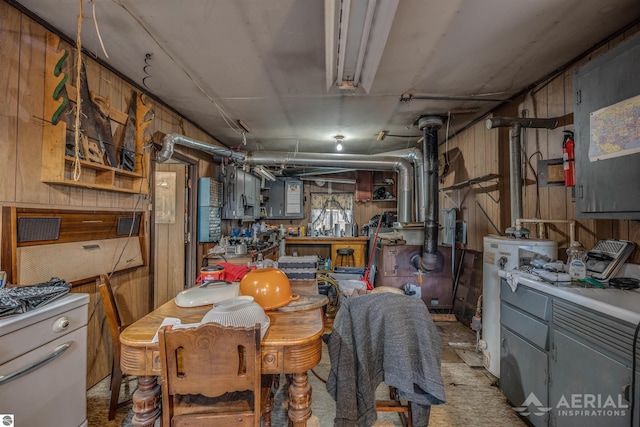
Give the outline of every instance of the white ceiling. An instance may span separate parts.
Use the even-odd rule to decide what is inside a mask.
[[[640,16],[639,0],[440,0],[400,0],[395,13],[387,17],[392,26],[368,93],[364,85],[344,90],[331,83],[327,89],[325,30],[325,8],[338,7],[341,0],[94,0],[96,21],[109,58],[102,52],[93,18],[92,3],[84,0],[83,47],[192,121],[227,146],[245,151],[265,150],[274,151],[334,152],[334,134],[345,135],[345,153],[372,154],[416,146],[420,131],[413,125],[422,114],[447,115],[451,110],[450,134],[496,106],[498,102],[416,99],[421,95],[507,99],[557,69]],[[23,0],[18,2],[73,40],[76,36],[79,0]],[[246,146],[242,146],[242,136],[236,123],[239,118],[250,127]],[[351,10],[365,9],[369,0],[351,0]],[[481,108],[476,114],[455,114],[455,109]],[[394,0],[378,0],[378,5],[393,9]],[[402,93],[415,94],[410,102],[399,102]],[[381,142],[375,136],[384,129],[390,134]],[[385,18],[379,12],[374,19]],[[334,70],[335,54],[330,69]]]

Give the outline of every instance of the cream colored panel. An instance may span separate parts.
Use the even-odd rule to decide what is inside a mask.
[[[143,265],[143,262],[139,238],[121,238],[86,241],[22,247],[17,249],[18,263],[18,274],[16,283],[20,285],[30,285],[44,282],[55,277],[71,282],[96,276],[103,273],[108,274],[113,270],[117,271]]]

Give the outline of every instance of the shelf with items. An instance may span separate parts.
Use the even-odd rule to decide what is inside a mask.
[[[365,202],[394,202],[397,198],[397,193],[394,173],[389,171],[356,171],[356,201]]]
[[[148,117],[151,110],[151,105],[142,94],[132,91],[128,112],[123,112],[111,106],[108,98],[101,96],[89,91],[87,86],[81,88],[82,103],[85,103],[85,95],[91,99],[85,107],[94,110],[94,124],[100,138],[90,138],[86,135],[81,135],[77,142],[73,133],[75,123],[71,119],[73,109],[70,104],[77,104],[77,89],[67,81],[68,75],[65,68],[68,51],[59,47],[60,40],[56,34],[48,33],[46,37],[44,117],[48,125],[43,127],[41,182],[133,194],[148,194],[149,155],[143,151],[150,138],[146,131],[152,121]],[[105,142],[111,140],[115,140],[116,136],[122,136],[120,144]],[[113,126],[121,126],[114,135]],[[99,114],[102,122],[96,121]],[[88,116],[83,112],[83,117]]]

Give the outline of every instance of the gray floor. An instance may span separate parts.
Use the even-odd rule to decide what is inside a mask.
[[[495,379],[482,367],[479,359],[474,350],[475,335],[468,327],[458,322],[436,322],[443,342],[442,371],[447,400],[446,404],[432,407],[429,426],[434,427],[469,426],[505,426],[513,427],[526,425],[506,401],[501,391],[495,384]],[[308,427],[332,427],[335,415],[335,403],[327,393],[323,382],[318,377],[326,379],[329,369],[329,361],[325,345],[321,362],[309,375],[309,382],[312,387],[312,417],[308,422]],[[130,404],[120,408],[114,421],[107,421],[107,407],[109,395],[108,377],[88,391],[87,400],[89,426],[131,426],[132,413]],[[286,427],[286,381],[282,377],[281,386],[276,395],[275,407],[272,416],[273,426],[278,427]],[[402,425],[396,414],[380,414],[376,427]],[[135,378],[122,385],[121,399],[125,399],[132,394],[137,385]],[[387,391],[381,386],[380,393]]]

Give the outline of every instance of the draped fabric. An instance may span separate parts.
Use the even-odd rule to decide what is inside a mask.
[[[353,194],[349,193],[334,193],[330,194],[324,193],[311,193],[311,215],[312,223],[314,228],[320,228],[323,224],[330,229],[336,224],[344,225],[353,222]]]
[[[346,210],[353,210],[353,194],[347,193],[334,193],[330,194],[324,193],[311,193],[311,209],[321,209],[326,208]]]

